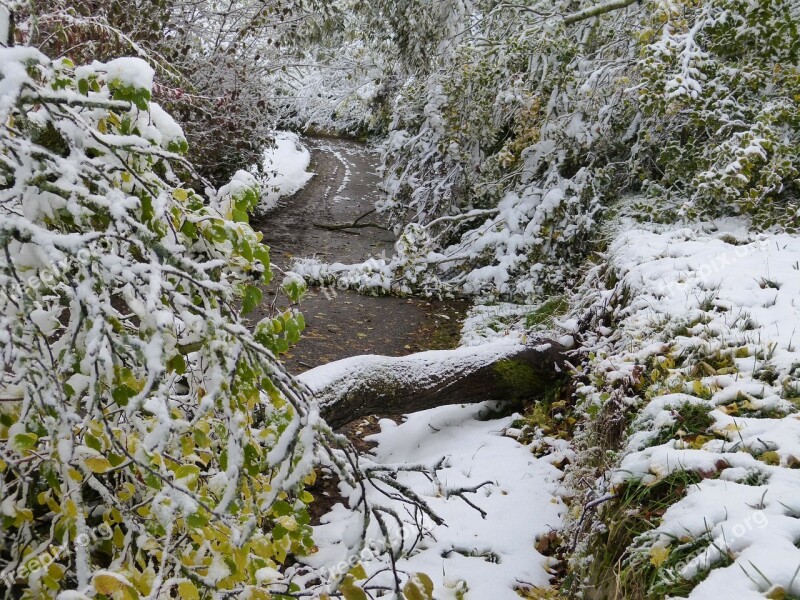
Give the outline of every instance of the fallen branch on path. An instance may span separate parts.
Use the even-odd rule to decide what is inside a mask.
[[[563,378],[566,368],[566,347],[549,340],[541,340],[533,345],[507,344],[489,344],[481,346],[423,352],[401,357],[371,355],[357,356],[327,364],[301,374],[298,378],[313,390],[319,402],[322,416],[334,429],[362,417],[377,414],[402,414],[452,404],[465,404],[493,400],[519,401],[541,395]]]
[[[313,223],[314,227],[320,228],[333,231],[344,231],[349,229],[370,228],[375,228],[387,231],[391,231],[390,228],[380,224],[371,222],[361,223],[360,221],[367,216],[377,211],[373,209],[363,214],[349,224],[339,224]]]

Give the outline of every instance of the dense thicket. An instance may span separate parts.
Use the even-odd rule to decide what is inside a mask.
[[[296,40],[303,39],[323,19],[324,6],[292,1],[214,0],[94,0],[83,2],[64,0],[37,0],[33,2],[16,1],[17,41],[40,49],[51,57],[67,57],[77,63],[109,60],[119,56],[134,55],[149,61],[157,71],[153,97],[179,121],[194,152],[193,162],[202,174],[221,186],[238,169],[259,164],[262,149],[270,143],[281,100],[266,79],[290,65],[305,60],[299,52]]]
[[[609,212],[625,212],[630,205],[649,218],[666,221],[737,214],[749,216],[757,227],[796,227],[800,205],[798,144],[800,140],[798,3],[788,0],[728,1],[706,0],[699,2],[536,2],[532,3],[440,2],[370,3],[361,25],[390,31],[391,52],[403,80],[393,104],[384,160],[388,198],[382,206],[403,229],[397,258],[387,264],[365,266],[336,273],[315,267],[306,269],[309,274],[341,278],[354,285],[393,289],[456,292],[527,299],[570,283],[586,256],[602,246],[602,223]]]

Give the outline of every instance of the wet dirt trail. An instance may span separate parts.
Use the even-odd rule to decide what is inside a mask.
[[[385,252],[391,255],[395,238],[391,232],[372,227],[342,231],[333,231],[316,227],[315,223],[350,223],[371,209],[379,195],[378,156],[362,144],[346,140],[322,138],[304,138],[303,142],[311,149],[312,161],[309,170],[316,174],[305,188],[292,197],[283,200],[279,207],[252,224],[263,233],[265,242],[272,248],[272,260],[279,268],[288,269],[293,258],[315,257],[325,262],[356,263]],[[458,341],[460,325],[466,306],[462,302],[364,295],[348,290],[312,287],[300,305],[307,326],[300,341],[283,359],[290,372],[298,374],[321,364],[360,354],[378,354],[399,356],[423,350],[455,347]],[[381,217],[371,213],[363,221],[385,224]],[[250,317],[255,323],[266,314],[258,308]]]

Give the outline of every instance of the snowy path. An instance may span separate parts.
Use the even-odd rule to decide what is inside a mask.
[[[375,199],[379,197],[378,157],[362,144],[347,140],[303,138],[311,153],[312,161],[310,169],[315,175],[304,189],[294,196],[280,200],[277,209],[253,223],[272,249],[272,258],[279,267],[288,268],[293,258],[305,257],[356,262],[392,251],[394,236],[388,232],[372,228],[351,232],[331,231],[314,227],[313,223],[349,223],[372,208]],[[374,353],[398,356],[421,350],[451,347],[457,343],[459,335],[458,323],[465,308],[462,303],[446,303],[417,299],[365,296],[349,290],[313,287],[300,306],[308,325],[300,342],[283,360],[292,372],[299,373],[317,365],[355,355]],[[257,310],[251,316],[254,323],[264,317],[263,312]],[[369,221],[378,221],[373,214]]]
[[[394,420],[380,419],[380,433],[374,422],[356,424],[346,431],[361,450],[374,446],[366,462],[381,465],[435,464],[445,458],[437,483],[416,472],[397,476],[425,500],[446,523],[438,526],[426,518],[427,535],[415,545],[406,539],[406,555],[397,566],[403,573],[425,572],[435,583],[435,599],[512,600],[519,598],[514,588],[548,587],[550,559],[535,550],[537,539],[560,527],[565,508],[558,495],[562,473],[544,459],[537,459],[529,448],[504,435],[515,417],[480,420],[488,411],[487,405],[445,406]],[[311,170],[317,173],[308,186],[258,223],[278,265],[286,267],[294,257],[317,255],[325,260],[358,261],[391,249],[394,236],[377,229],[361,229],[357,235],[314,228],[313,222],[350,222],[371,208],[378,192],[377,157],[358,144],[343,140],[306,140],[312,151]],[[350,291],[315,288],[301,306],[309,327],[287,363],[306,383],[316,375],[308,367],[359,354],[403,355],[413,351],[456,345],[460,334],[458,322],[464,307],[450,303],[388,297],[367,297]],[[316,505],[324,510],[314,538],[320,549],[309,561],[328,568],[333,578],[344,553],[349,531],[359,528],[356,515],[344,506],[353,491],[341,486],[318,494]],[[368,577],[378,573],[369,585],[390,586],[392,582],[385,560],[366,553],[361,561]],[[392,507],[410,524],[415,520],[398,501],[388,500],[378,488],[369,489],[370,501]],[[464,495],[477,509],[458,496],[447,497],[448,488],[481,486],[476,493]],[[375,522],[371,523],[368,542],[380,544],[381,534]],[[343,574],[356,563],[340,565]]]
[[[444,457],[445,461],[437,482],[432,482],[419,473],[402,473],[397,480],[412,487],[446,522],[438,527],[428,519],[424,520],[430,532],[397,567],[408,574],[424,572],[433,580],[436,600],[463,598],[467,600],[517,600],[515,588],[548,587],[550,576],[548,572],[549,559],[535,550],[536,539],[560,527],[566,509],[559,496],[561,472],[545,460],[536,458],[529,448],[502,434],[514,418],[479,420],[488,410],[483,404],[445,407],[412,414],[401,425],[385,419],[380,422],[382,431],[369,439],[378,443],[371,458],[379,465],[435,464]],[[315,540],[322,550],[311,559],[314,565],[338,565],[344,573],[352,566],[341,564],[344,553],[340,540],[347,540],[347,531],[358,526],[357,518],[341,504],[337,504],[316,529]],[[391,576],[384,560],[367,555],[361,562],[368,576],[379,573],[371,583],[377,585],[391,585]],[[398,501],[388,501],[376,487],[367,494],[371,501],[392,507],[412,521]],[[471,507],[460,497],[447,495],[447,489],[484,485],[476,493],[464,495],[478,508]],[[383,537],[374,522],[370,530],[370,540],[378,544]],[[352,491],[341,485],[342,496],[348,496]]]

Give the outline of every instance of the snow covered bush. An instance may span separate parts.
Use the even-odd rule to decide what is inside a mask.
[[[639,62],[643,76],[639,98],[643,120],[639,137],[641,160],[652,161],[652,166],[644,165],[645,187],[653,198],[671,199],[681,215],[748,214],[762,227],[778,224],[796,228],[800,203],[800,108],[800,73],[797,68],[800,49],[797,3],[784,0],[761,0],[757,2],[708,0],[695,6],[666,2],[657,4],[646,30],[641,34],[643,59]]]
[[[376,268],[363,265],[336,275],[349,283],[392,282],[398,290],[446,291],[527,301],[579,281],[584,258],[605,245],[601,223],[624,208],[619,198],[638,197],[634,211],[644,218],[666,221],[745,213],[757,227],[796,227],[800,205],[798,184],[800,135],[797,4],[788,0],[673,2],[533,2],[522,6],[481,2],[448,2],[448,19],[437,21],[428,10],[401,26],[393,41],[407,65],[408,74],[398,96],[383,156],[388,199],[379,207],[391,215],[402,234],[395,259]],[[388,22],[416,6],[412,1],[395,9],[394,3],[379,3]],[[322,272],[315,264],[307,273]]]
[[[312,552],[307,504],[317,442],[325,430],[305,389],[288,376],[274,356],[297,338],[303,319],[291,310],[262,321],[251,334],[240,317],[261,300],[260,286],[272,278],[268,249],[246,220],[259,195],[252,177],[242,172],[219,191],[207,188],[205,197],[188,188],[181,176],[193,171],[181,154],[188,147],[180,126],[152,100],[153,70],[140,59],[126,58],[75,67],[67,60],[52,61],[31,47],[0,48],[0,288],[0,589],[7,598],[269,597],[295,588],[281,567],[287,556]],[[295,299],[302,289],[292,280],[284,289]]]
[[[182,125],[189,143],[197,151],[192,161],[199,172],[220,186],[244,165],[258,163],[262,150],[271,143],[276,111],[272,106],[275,91],[266,81],[267,77],[293,59],[279,46],[293,44],[293,34],[313,12],[305,12],[293,2],[269,3],[247,0],[220,3],[213,0],[95,0],[91,2],[75,2],[68,0],[6,0],[17,9],[18,41],[38,48],[49,56],[71,58],[75,63],[110,59],[131,54],[146,59],[157,70],[153,96]]]
[[[281,198],[291,196],[303,188],[314,175],[307,170],[310,164],[311,157],[310,152],[303,144],[298,135],[287,131],[277,131],[275,135],[274,145],[264,150],[261,164],[250,168],[259,184],[261,195],[260,199],[253,213],[258,216],[275,208]]]
[[[645,599],[734,597],[738,599],[795,598],[800,592],[798,577],[800,525],[797,493],[800,419],[800,353],[797,342],[800,244],[796,235],[784,233],[752,233],[740,218],[683,227],[630,224],[610,245],[607,264],[593,269],[579,293],[592,304],[580,336],[586,359],[576,390],[583,431],[575,439],[579,455],[568,470],[567,485],[576,490],[569,539],[580,540],[569,564],[574,577],[573,591],[583,590],[587,596]],[[581,509],[594,500],[593,511]]]
[[[380,50],[361,40],[352,41],[351,34],[326,32],[323,39],[312,44],[297,57],[296,64],[277,69],[268,76],[267,83],[275,92],[271,107],[276,114],[280,126],[326,135],[342,135],[363,138],[385,135],[389,124],[390,104],[394,94],[395,82],[391,67]]]

